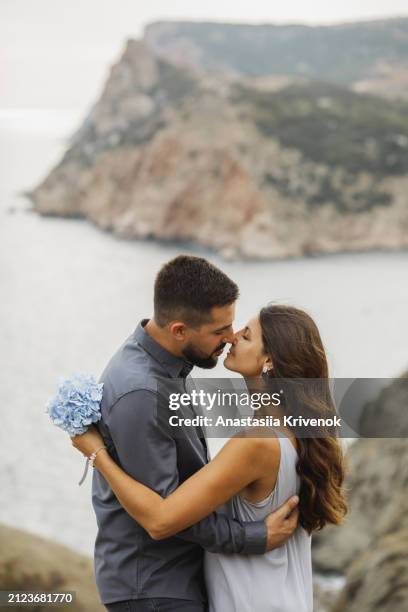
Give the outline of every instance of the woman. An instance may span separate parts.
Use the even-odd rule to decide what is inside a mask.
[[[250,434],[232,437],[213,460],[181,485],[166,499],[128,476],[103,449],[96,455],[95,466],[108,482],[125,510],[156,539],[167,538],[190,526],[224,504],[224,512],[245,521],[261,520],[293,495],[299,495],[299,527],[286,544],[263,555],[246,556],[206,553],[205,560],[206,577],[210,612],[256,611],[310,612],[313,608],[311,558],[311,534],[329,524],[340,525],[347,511],[342,489],[344,470],[342,450],[338,441],[329,430],[318,438],[296,436],[292,430],[282,425],[257,438]],[[224,362],[226,368],[239,373],[248,380],[258,379],[263,384],[272,384],[279,379],[314,379],[310,385],[287,386],[288,394],[275,417],[286,413],[325,416],[334,414],[328,384],[327,361],[318,329],[312,319],[301,310],[289,306],[271,305],[265,308],[239,332]],[[91,428],[86,434],[73,438],[73,445],[88,457],[104,444],[96,429]],[[220,478],[224,478],[225,486],[219,487]],[[214,479],[219,486],[211,485]]]

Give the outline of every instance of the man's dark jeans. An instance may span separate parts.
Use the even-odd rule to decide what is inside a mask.
[[[131,600],[123,601],[105,605],[108,612],[193,612],[206,612],[207,608],[206,604],[188,600],[165,598],[148,598],[150,599]]]

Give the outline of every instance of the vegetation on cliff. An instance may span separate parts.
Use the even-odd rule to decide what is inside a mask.
[[[256,25],[240,24],[176,22],[157,22],[146,26],[145,39],[156,51],[193,67],[214,71],[227,71],[249,77],[277,75],[305,76],[309,78],[347,85],[374,75],[385,73],[393,68],[402,68],[408,64],[408,18],[401,18],[328,26],[283,25],[265,24]]]

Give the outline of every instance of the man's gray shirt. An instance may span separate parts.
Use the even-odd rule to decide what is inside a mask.
[[[263,522],[245,523],[232,519],[221,513],[214,512],[196,524],[172,537],[157,542],[122,508],[104,477],[95,470],[93,476],[92,499],[98,526],[98,532],[95,544],[95,574],[101,601],[106,604],[122,600],[163,597],[205,601],[206,595],[203,573],[203,550],[222,553],[263,554],[266,548],[266,528]],[[111,359],[101,377],[104,387],[102,403],[102,417],[99,428],[111,456],[131,476],[166,497],[207,462],[206,448],[195,430],[190,428],[184,433],[179,429],[176,438],[157,422],[158,391],[156,382],[161,378],[183,378],[190,372],[192,366],[171,354],[143,330],[147,320],[143,320]]]

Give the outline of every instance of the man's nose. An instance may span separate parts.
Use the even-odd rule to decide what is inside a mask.
[[[223,339],[223,342],[227,343],[234,344],[235,340],[235,334],[233,330],[232,330],[226,334],[225,335]]]

